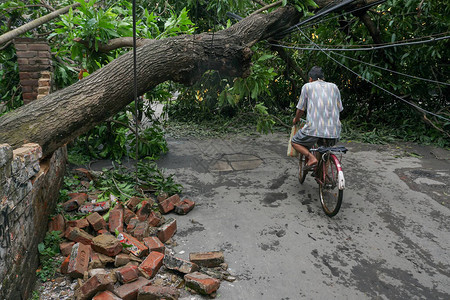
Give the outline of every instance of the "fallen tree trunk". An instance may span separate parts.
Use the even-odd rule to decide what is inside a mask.
[[[133,63],[132,52],[128,52],[79,82],[31,103],[5,115],[0,118],[0,143],[7,143],[15,147],[27,142],[39,143],[43,148],[44,156],[50,154],[59,147],[72,140],[121,110],[133,100]],[[197,35],[186,35],[160,40],[152,40],[137,49],[137,60],[138,94],[142,94],[163,82],[170,80],[188,85],[194,84],[206,70],[217,70],[226,76],[245,77],[249,73],[252,54],[250,48],[254,43],[271,37],[297,23],[300,15],[293,7],[284,7],[265,15],[252,15],[225,30],[214,33],[205,33]]]

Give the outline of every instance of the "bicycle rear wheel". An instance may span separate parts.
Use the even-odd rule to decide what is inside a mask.
[[[306,166],[306,160],[304,155],[300,154],[299,155],[299,181],[302,185],[305,180],[307,173],[308,172],[304,171]]]
[[[338,184],[338,168],[336,164],[336,159],[331,154],[326,161],[321,160],[320,170],[321,172],[319,186],[319,192],[321,204],[324,211],[329,217],[335,216],[338,212],[341,206],[343,197],[343,190],[340,190]]]

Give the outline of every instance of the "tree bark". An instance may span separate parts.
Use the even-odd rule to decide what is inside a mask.
[[[22,34],[43,24],[44,24],[57,17],[68,12],[72,8],[78,7],[81,3],[76,3],[71,5],[70,5],[52,12],[52,13],[46,15],[30,22],[26,24],[8,32],[0,36],[0,45],[9,41]]]
[[[84,79],[70,86],[31,103],[0,117],[0,143],[7,143],[15,147],[27,142],[39,143],[43,149],[44,156],[51,154],[54,150],[77,137],[118,112],[133,100],[133,61],[132,52],[128,52]],[[214,33],[204,33],[197,35],[186,35],[160,40],[152,40],[137,49],[137,60],[138,94],[140,95],[161,83],[170,80],[188,85],[194,84],[206,70],[218,70],[223,75],[236,77],[241,76],[245,77],[249,73],[252,53],[250,47],[257,42],[271,37],[297,23],[301,15],[293,7],[283,7],[265,15],[260,14],[249,16],[227,29]]]

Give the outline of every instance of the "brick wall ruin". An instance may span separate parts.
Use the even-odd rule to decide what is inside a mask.
[[[52,64],[50,48],[45,39],[19,38],[14,39],[14,44],[16,49],[17,61],[19,68],[20,83],[22,87],[22,92],[24,104],[30,103],[32,101],[50,94]]]
[[[36,279],[35,271],[39,264],[39,258],[37,246],[43,239],[47,230],[49,216],[54,210],[59,198],[59,190],[63,181],[67,158],[67,152],[65,147],[58,149],[50,157],[42,158],[42,150],[38,144],[28,143],[17,149],[0,142],[0,299],[29,299]],[[24,103],[28,103],[49,94],[51,85],[51,72],[50,49],[44,40],[22,39],[16,39],[15,43],[17,52]]]

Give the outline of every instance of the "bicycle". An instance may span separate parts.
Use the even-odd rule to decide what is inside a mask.
[[[318,158],[318,163],[312,174],[319,186],[319,195],[321,204],[325,214],[332,218],[334,216],[339,212],[343,198],[343,191],[345,187],[345,182],[343,170],[338,155],[342,158],[342,154],[347,152],[349,150],[342,146],[330,147],[319,146],[309,150]],[[307,163],[307,159],[300,153],[299,162],[299,180],[302,185],[309,171],[305,169]]]

